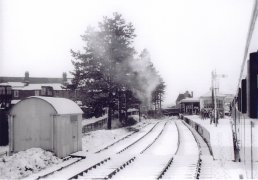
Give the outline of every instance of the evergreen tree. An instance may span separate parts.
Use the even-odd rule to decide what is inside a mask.
[[[72,73],[74,76],[73,83],[74,87],[79,88],[84,94],[84,103],[94,109],[105,107],[108,107],[108,129],[111,129],[111,113],[114,106],[114,95],[121,86],[121,80],[126,80],[126,73],[129,68],[125,66],[129,64],[125,62],[133,58],[135,51],[132,45],[134,38],[135,38],[134,29],[131,23],[126,23],[120,14],[114,13],[112,18],[104,17],[103,22],[99,22],[97,30],[91,27],[88,28],[82,38],[85,43],[84,52],[76,51],[71,51],[74,60],[72,62],[75,68],[75,69]]]

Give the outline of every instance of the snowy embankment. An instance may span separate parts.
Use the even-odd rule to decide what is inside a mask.
[[[43,169],[52,165],[60,163],[62,160],[53,155],[53,153],[46,151],[43,150],[39,148],[32,148],[25,151],[22,151],[12,155],[13,156],[7,156],[0,158],[0,179],[10,179],[22,178],[34,173],[38,172]]]
[[[83,135],[82,140],[82,150],[88,153],[93,153],[109,145],[130,134],[134,131],[136,131],[147,124],[153,122],[150,120],[146,120],[148,121],[143,120],[145,121],[142,121],[133,126],[121,128],[110,130],[102,129],[104,130],[98,130],[87,133]]]

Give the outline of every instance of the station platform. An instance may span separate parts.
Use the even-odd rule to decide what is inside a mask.
[[[209,138],[210,144],[213,154],[214,159],[221,160],[226,160],[233,161],[235,160],[233,138],[232,123],[230,117],[221,119],[219,119],[219,122],[216,128],[215,124],[210,124],[210,119],[201,119],[200,116],[196,115],[188,115],[190,116],[185,116],[183,117],[187,118],[202,127],[209,132]]]

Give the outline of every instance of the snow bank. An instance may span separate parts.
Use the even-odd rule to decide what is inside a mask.
[[[0,146],[0,158],[3,154],[7,154],[5,153],[9,150],[9,146]]]
[[[128,129],[132,129],[136,130],[139,129],[149,123],[153,123],[152,122],[151,120],[144,120],[139,123],[138,123],[133,126],[116,129],[110,130],[104,130],[106,129],[100,130],[92,131],[86,134],[82,137],[82,150],[88,152],[88,153],[92,153],[97,151],[124,137],[131,133],[132,132]]]
[[[95,117],[94,117],[87,119],[83,119],[82,122],[82,126],[83,126],[95,123],[96,122],[100,121],[108,117],[106,113],[105,115],[102,116],[97,118]]]
[[[25,177],[31,174],[39,171],[45,168],[50,165],[60,163],[62,160],[53,155],[53,153],[46,151],[43,150],[39,148],[32,148],[25,151],[22,151],[7,157],[0,158],[0,179],[4,179],[9,178],[13,179]]]
[[[124,135],[129,133],[129,131],[124,128],[120,128],[122,129],[106,130],[101,130],[93,131],[84,135],[82,139],[82,147],[83,151],[92,152],[94,152],[102,148],[119,139],[124,136]]]
[[[139,115],[129,115],[129,117],[132,117],[135,121],[139,122]]]

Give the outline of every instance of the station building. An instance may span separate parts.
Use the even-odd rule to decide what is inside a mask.
[[[179,102],[180,106],[180,113],[191,115],[194,114],[199,114],[200,110],[200,99],[198,98],[186,98],[184,99],[183,99]]]

